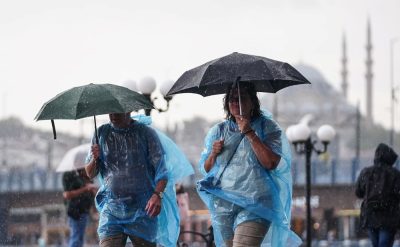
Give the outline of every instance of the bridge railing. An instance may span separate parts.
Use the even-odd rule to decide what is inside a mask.
[[[53,191],[62,190],[62,173],[57,173],[54,171],[49,171],[41,168],[31,169],[11,168],[7,169],[0,170],[0,192],[14,192],[21,191],[25,192],[32,191]]]
[[[58,173],[53,170],[49,170],[42,168],[28,168],[12,167],[10,168],[0,170],[0,193],[5,192],[15,192],[22,191],[26,192],[31,191],[62,191],[62,173]],[[312,184],[319,185],[333,185],[354,184],[359,173],[363,168],[372,164],[372,159],[365,159],[358,161],[354,160],[337,160],[333,159],[326,161],[318,159],[313,159],[311,169]],[[299,158],[294,158],[292,164],[293,183],[299,185],[304,184],[305,177],[304,168],[305,170],[304,160]],[[400,167],[400,160],[398,160],[395,166],[399,169]]]

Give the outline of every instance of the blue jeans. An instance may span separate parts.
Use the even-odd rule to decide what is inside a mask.
[[[88,214],[82,214],[78,220],[68,217],[68,221],[70,229],[70,234],[68,247],[82,247],[84,243],[84,240],[85,230],[88,218]]]
[[[373,245],[373,247],[392,247],[394,242],[394,238],[396,231],[397,230],[391,229],[372,228],[368,228],[368,234],[371,241]]]

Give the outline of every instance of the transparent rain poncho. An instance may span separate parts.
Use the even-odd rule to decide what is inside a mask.
[[[98,231],[100,239],[122,233],[136,236],[151,242],[155,242],[163,246],[175,246],[179,236],[179,211],[176,200],[175,185],[181,178],[193,174],[193,168],[185,156],[173,141],[159,131],[147,126],[151,124],[151,117],[140,115],[132,118],[135,119],[127,129],[120,129],[108,124],[103,125],[99,128],[100,160],[99,173],[100,187],[95,200],[100,216]],[[147,202],[152,195],[157,182],[163,179],[168,180],[162,201],[162,212],[156,217],[152,218],[147,215],[145,208]],[[90,154],[87,160],[91,159]]]
[[[232,239],[231,235],[237,225],[246,221],[255,221],[270,226],[267,235],[264,240],[262,246],[271,246],[275,247],[286,246],[298,246],[302,243],[300,239],[290,228],[292,186],[291,167],[291,153],[289,144],[279,126],[274,122],[270,113],[264,111],[262,115],[251,122],[251,126],[261,140],[277,154],[282,157],[277,168],[271,171],[267,170],[259,163],[248,139],[239,132],[237,124],[231,120],[224,121],[212,127],[205,138],[205,148],[201,155],[199,166],[200,170],[205,177],[197,183],[198,193],[209,209],[217,246],[225,246],[224,240]],[[223,151],[219,154],[213,167],[208,173],[204,169],[204,164],[212,149],[213,141],[224,139]]]

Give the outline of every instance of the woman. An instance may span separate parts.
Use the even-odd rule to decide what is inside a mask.
[[[268,243],[272,246],[298,246],[300,242],[299,238],[290,231],[291,188],[292,184],[290,172],[290,149],[281,129],[266,113],[261,112],[259,100],[252,84],[240,84],[240,104],[239,100],[238,89],[234,87],[229,89],[224,98],[224,108],[227,120],[212,127],[205,140],[205,148],[201,156],[200,165],[201,172],[205,175],[204,179],[198,182],[198,190],[199,194],[210,210],[212,223],[217,246],[259,246],[263,243]],[[242,114],[240,114],[240,105],[242,109]]]

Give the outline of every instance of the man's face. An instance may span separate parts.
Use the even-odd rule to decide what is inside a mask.
[[[109,118],[112,124],[116,127],[120,128],[124,128],[129,126],[130,118],[130,113],[111,113],[110,115],[109,113]]]

